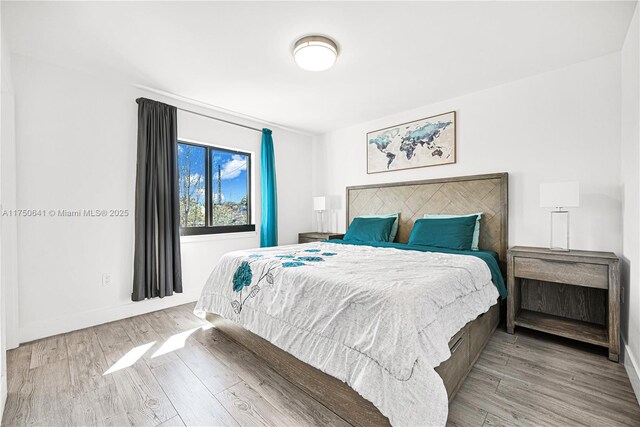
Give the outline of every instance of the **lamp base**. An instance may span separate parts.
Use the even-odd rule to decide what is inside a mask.
[[[557,210],[559,211],[552,211],[550,214],[551,225],[550,230],[550,250],[556,251],[569,252],[569,212],[567,211]]]
[[[316,226],[317,232],[321,233],[324,232],[324,211],[316,211],[317,213],[317,228]]]

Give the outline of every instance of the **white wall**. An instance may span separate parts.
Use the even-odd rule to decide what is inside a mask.
[[[539,183],[577,179],[581,185],[581,207],[573,210],[571,218],[571,246],[577,248],[620,252],[621,246],[620,110],[620,54],[606,56],[508,84],[332,132],[318,137],[314,149],[314,193],[332,196],[334,229],[345,230],[344,187],[351,185],[402,181],[497,172],[509,172],[509,245],[547,246],[549,242],[549,212],[539,207]],[[444,112],[457,110],[457,164],[366,175],[366,132]]]
[[[2,208],[10,210],[16,208],[16,156],[15,133],[15,98],[11,71],[9,50],[3,37],[1,54],[2,76],[1,116],[2,127],[0,151],[1,172],[0,177],[1,184],[0,191],[2,199]],[[4,216],[0,217],[2,241],[1,248],[2,257],[0,265],[4,304],[3,312],[5,323],[7,348],[15,348],[18,344],[18,310],[17,306],[18,296],[17,261],[17,222],[15,217]]]
[[[6,349],[17,347],[17,312],[15,308],[17,289],[17,283],[14,276],[17,270],[15,253],[16,237],[16,221],[10,218],[0,217],[0,413],[3,411],[7,393],[6,358]],[[0,180],[0,204],[3,209],[10,208],[15,201],[15,152],[14,129],[14,101],[13,84],[11,76],[9,52],[5,38],[0,30]]]
[[[120,83],[106,81],[24,57],[13,55],[12,60],[16,105],[18,207],[24,209],[128,209],[133,214],[136,161],[137,97],[143,96],[206,113],[203,109]],[[123,218],[22,218],[18,220],[18,248],[20,291],[19,322],[22,342],[195,300],[220,255],[231,250],[259,246],[259,232],[222,236],[184,238],[182,248],[184,293],[165,298],[133,303],[130,299],[132,277],[133,237],[134,217]],[[278,183],[281,244],[296,243],[297,232],[311,228],[311,172],[308,168],[312,138],[273,127]],[[254,164],[259,165],[260,133],[179,112],[178,134],[182,138],[255,152]],[[112,272],[112,286],[101,287],[102,272]],[[262,124],[243,121],[255,128]],[[260,213],[259,207],[256,212],[258,230]],[[207,112],[218,117],[225,115],[215,112]],[[259,190],[254,205],[259,206]]]
[[[637,7],[621,52],[622,126],[621,166],[623,186],[623,204],[622,217],[624,230],[622,252],[622,325],[623,345],[626,345],[624,362],[637,396],[640,396],[640,364],[640,233],[640,86],[640,9]]]

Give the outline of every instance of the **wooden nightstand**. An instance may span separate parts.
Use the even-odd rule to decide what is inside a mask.
[[[298,243],[303,243],[316,242],[325,240],[336,239],[342,239],[344,235],[340,233],[326,232],[307,232],[303,233],[299,233],[299,238]]]
[[[619,260],[614,253],[572,250],[567,252],[552,251],[544,248],[524,247],[512,247],[508,253],[508,272],[507,331],[512,334],[516,325],[605,347],[609,349],[609,359],[618,362],[620,352],[619,329],[620,303]]]

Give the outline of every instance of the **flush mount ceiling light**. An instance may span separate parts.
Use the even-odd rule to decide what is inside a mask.
[[[307,36],[297,41],[294,46],[293,53],[294,59],[298,66],[305,70],[312,71],[322,71],[330,68],[335,63],[338,53],[337,44],[330,39],[322,36]]]

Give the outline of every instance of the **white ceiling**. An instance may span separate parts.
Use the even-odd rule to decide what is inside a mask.
[[[2,24],[11,52],[165,91],[312,133],[321,133],[526,77],[619,50],[622,45],[636,2],[476,2],[228,2],[119,2],[110,3],[2,2]],[[314,33],[325,34],[336,40],[341,51],[336,65],[328,71],[317,73],[303,71],[294,64],[290,51],[298,37]]]

